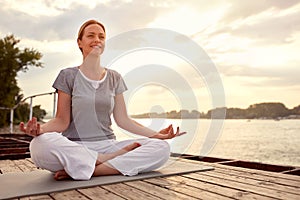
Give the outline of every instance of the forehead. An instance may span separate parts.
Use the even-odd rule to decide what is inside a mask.
[[[96,33],[101,33],[105,34],[104,30],[103,29],[100,25],[96,24],[92,24],[88,25],[84,30],[84,33],[91,33],[89,32]]]

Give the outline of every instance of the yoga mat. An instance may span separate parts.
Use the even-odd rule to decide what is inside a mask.
[[[97,186],[101,185],[117,183],[129,181],[140,180],[149,178],[160,177],[183,174],[195,172],[205,171],[214,169],[209,166],[205,166],[196,163],[186,162],[180,160],[170,159],[165,166],[155,171],[144,173],[129,177],[130,176],[117,175],[105,176],[93,177],[87,181],[82,181],[68,180],[56,181],[53,177],[53,173],[45,170],[41,170],[29,172],[21,173],[9,173],[0,175],[0,199],[6,199],[13,198],[36,195],[47,194],[54,192],[59,192],[67,190]]]

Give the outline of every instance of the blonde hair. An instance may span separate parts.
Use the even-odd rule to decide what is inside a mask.
[[[85,28],[90,25],[92,24],[96,24],[100,26],[101,26],[101,27],[103,30],[105,34],[105,28],[103,24],[96,20],[92,20],[94,19],[86,21],[84,24],[82,24],[78,32],[78,34],[77,41],[82,39],[84,32]],[[83,49],[79,48],[81,51],[82,53],[82,50]]]

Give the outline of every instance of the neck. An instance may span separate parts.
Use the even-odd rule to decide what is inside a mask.
[[[85,57],[82,64],[81,63],[80,69],[87,77],[93,80],[101,80],[105,71],[103,67],[101,66],[100,61],[100,56],[89,55]]]

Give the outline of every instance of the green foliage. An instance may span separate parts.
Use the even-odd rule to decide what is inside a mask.
[[[46,112],[46,111],[40,108],[40,105],[37,105],[33,107],[33,117],[36,117],[38,121],[41,121],[44,117],[44,115],[45,117],[47,113]]]
[[[300,105],[296,107],[295,107],[291,110],[291,114],[298,115],[300,115]]]
[[[15,35],[9,35],[0,40],[0,83],[1,87],[0,94],[0,107],[11,108],[15,105],[21,100],[23,96],[20,92],[20,89],[17,84],[17,73],[20,71],[26,72],[29,68],[29,66],[42,67],[42,63],[39,61],[42,57],[41,53],[33,49],[28,48],[24,48],[23,50],[19,49],[17,46],[20,41],[13,36]],[[9,111],[5,110],[0,110],[0,127],[8,124],[9,120]]]
[[[226,118],[231,119],[237,119],[244,118],[246,115],[246,111],[245,109],[237,108],[228,108],[226,111]]]
[[[15,110],[14,115],[15,123],[18,124],[22,121],[25,122],[29,120],[30,107],[28,103],[21,103]],[[40,105],[37,105],[33,107],[33,117],[36,117],[38,121],[41,121],[46,115],[47,114],[45,110],[40,108]]]
[[[280,103],[259,103],[261,104],[256,104],[249,106],[249,108],[247,110],[247,114],[248,114],[247,118],[271,118],[273,119],[279,117],[283,117],[288,115],[289,111],[285,106],[284,104]]]
[[[29,118],[30,108],[28,103],[22,103],[15,109],[14,114],[14,119],[17,119],[13,121],[16,123],[17,124],[23,121],[24,122],[28,121]]]
[[[292,113],[297,111],[295,111],[297,107],[296,106],[293,110],[289,110],[284,104],[280,103],[276,103],[270,102],[272,103],[262,103],[250,105],[247,109],[233,108],[227,108],[226,111],[226,118],[229,119],[275,119],[288,116],[289,115],[294,114]],[[210,110],[208,113],[208,117],[210,118]]]

